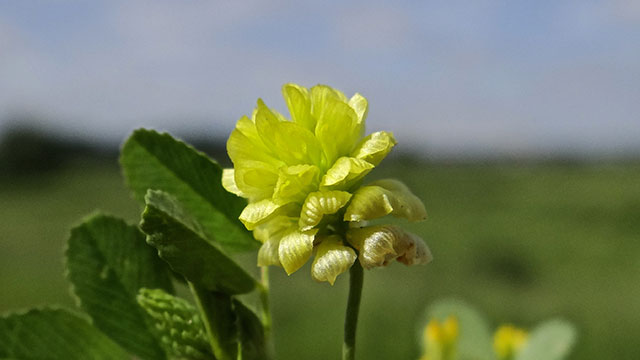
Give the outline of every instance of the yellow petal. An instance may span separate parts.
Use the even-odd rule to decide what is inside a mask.
[[[390,200],[391,196],[386,189],[376,186],[362,186],[354,192],[353,200],[345,211],[344,220],[354,222],[374,219],[379,218],[392,213],[394,209],[393,205]]]
[[[317,189],[319,180],[320,169],[314,165],[295,165],[288,167],[284,167],[280,169],[278,178],[273,196],[274,202],[281,204],[292,202],[302,202],[310,191]]]
[[[396,180],[387,179],[377,181],[368,186],[363,186],[356,191],[350,204],[345,213],[344,221],[359,221],[375,219],[390,214],[396,217],[406,218],[410,221],[418,221],[425,220],[427,216],[423,203],[403,183]]]
[[[297,226],[297,218],[282,216],[276,216],[266,222],[256,227],[253,231],[254,238],[263,243],[258,253],[258,266],[266,266],[271,265],[282,266],[280,263],[278,251],[280,241],[285,232]]]
[[[393,136],[390,132],[381,131],[370,134],[359,143],[356,148],[350,155],[356,158],[362,159],[376,166],[380,163],[397,143]]]
[[[278,170],[273,166],[263,162],[249,160],[238,162],[235,167],[234,178],[236,187],[251,201],[256,201],[271,197],[278,178]]]
[[[357,257],[353,249],[344,245],[341,237],[337,235],[334,235],[323,238],[317,248],[316,254],[311,269],[312,277],[317,281],[328,281],[332,286],[337,276],[350,268]]]
[[[341,92],[328,86],[324,85],[317,85],[311,88],[311,95],[310,93],[312,108],[311,107],[312,115],[315,119],[318,119],[322,109],[326,107],[328,99],[332,99],[340,101],[346,103],[347,101],[346,96]]]
[[[392,203],[394,207],[393,215],[399,217],[405,218],[411,221],[422,221],[427,219],[427,214],[424,205],[420,199],[412,193],[410,189],[402,182],[394,179],[381,179],[370,184],[373,186],[378,186],[384,188],[392,194]]]
[[[256,228],[256,226],[260,225],[272,218],[280,214],[280,210],[284,207],[282,205],[278,205],[268,198],[257,202],[249,203],[243,210],[239,217],[239,218],[248,230],[252,230]]]
[[[318,230],[313,230],[305,232],[300,231],[294,228],[285,233],[283,237],[280,240],[278,251],[280,263],[281,263],[288,275],[289,275],[296,271],[306,263],[311,256],[313,251],[313,245],[315,234]]]
[[[241,197],[247,197],[237,186],[235,181],[234,172],[234,168],[228,169],[223,169],[222,177],[221,179],[223,188],[229,192]]]
[[[379,225],[360,228],[352,228],[347,231],[347,239],[359,252],[359,259],[363,267],[369,269],[373,267],[387,266],[394,258],[407,265],[421,264],[425,264],[432,260],[431,254],[425,243],[417,236],[411,233],[407,232],[396,226],[388,225]]]
[[[327,164],[331,164],[339,157],[348,155],[355,147],[363,132],[363,124],[359,122],[358,117],[354,110],[346,103],[340,100],[335,96],[326,95],[322,101],[322,108],[316,109],[317,113],[317,124],[315,130],[315,136],[317,137],[326,157]]]
[[[227,152],[234,165],[243,161],[259,161],[271,164],[277,167],[282,165],[283,163],[275,157],[274,153],[269,147],[265,145],[258,133],[254,122],[245,116],[237,122],[236,127],[232,132],[227,142]]]
[[[318,192],[313,192],[308,195],[302,207],[301,214],[300,212],[299,226],[301,230],[308,230],[317,226],[322,220],[325,215],[335,214],[337,212],[347,204],[352,195],[350,193],[342,191],[322,191]]]
[[[313,132],[316,125],[316,120],[311,114],[311,98],[307,89],[298,85],[289,83],[283,86],[282,90],[283,96],[286,102],[292,118],[294,122]]]
[[[258,252],[257,263],[258,266],[267,266],[271,265],[282,266],[279,259],[278,250],[280,242],[280,237],[274,237],[268,239],[263,243]]]
[[[255,239],[263,243],[270,239],[275,237],[279,239],[283,236],[284,232],[288,230],[297,225],[298,217],[293,217],[280,215],[276,215],[259,225],[254,228],[253,233]]]
[[[277,130],[277,126],[280,120],[271,109],[270,110],[262,100],[263,99],[258,99],[256,107],[252,116],[254,120],[257,133],[265,146],[275,153],[277,153],[274,141],[274,134]]]
[[[320,144],[312,132],[299,124],[287,121],[281,121],[279,117],[259,99],[255,117],[257,130],[263,142],[267,146],[276,154],[277,158],[288,165],[309,164],[322,165],[324,161]]]
[[[375,167],[373,165],[364,160],[350,157],[340,157],[334,164],[325,174],[322,179],[320,188],[323,190],[348,190],[355,185]]]
[[[351,108],[357,113],[358,119],[360,123],[364,123],[368,113],[368,102],[366,98],[360,94],[356,92],[351,98],[348,103]]]

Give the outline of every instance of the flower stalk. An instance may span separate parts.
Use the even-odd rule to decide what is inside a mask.
[[[354,360],[355,358],[356,331],[362,291],[363,281],[363,269],[358,260],[350,267],[349,291],[344,330],[344,338],[342,356],[342,360]]]

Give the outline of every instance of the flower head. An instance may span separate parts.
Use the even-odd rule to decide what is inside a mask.
[[[431,319],[425,328],[423,335],[426,352],[420,360],[452,360],[456,358],[456,349],[459,332],[459,327],[458,318],[449,315],[445,320],[441,322],[436,319]]]
[[[496,354],[500,360],[509,360],[514,359],[520,351],[527,343],[528,335],[526,331],[511,325],[501,325],[496,331],[494,335],[494,349]]]
[[[394,180],[381,180],[365,186],[361,186],[365,176],[380,163],[396,144],[393,133],[382,131],[363,137],[368,107],[367,99],[357,93],[349,99],[340,91],[324,85],[318,85],[309,89],[293,84],[285,84],[282,92],[291,116],[291,121],[267,106],[259,99],[251,118],[244,116],[238,122],[227,143],[228,153],[234,165],[234,169],[225,169],[222,180],[225,189],[250,201],[239,217],[248,230],[252,230],[255,238],[263,243],[258,255],[258,266],[281,265],[288,274],[295,272],[311,258],[315,249],[315,258],[312,265],[312,278],[333,283],[338,275],[348,269],[358,257],[365,268],[385,265],[396,259],[408,265],[428,262],[431,258],[428,248],[420,238],[394,226],[360,227],[365,221],[391,215],[413,221],[424,220],[427,216],[422,202],[401,182]]]

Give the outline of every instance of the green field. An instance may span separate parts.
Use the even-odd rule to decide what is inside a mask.
[[[425,306],[441,297],[457,297],[474,304],[496,324],[508,321],[527,328],[546,318],[561,316],[573,322],[579,330],[579,341],[571,359],[636,359],[640,353],[640,165],[423,165],[386,163],[373,177],[401,177],[425,202],[431,220],[410,227],[427,241],[436,259],[429,266],[409,268],[396,264],[387,269],[366,272],[359,335],[359,359],[417,359],[419,352],[416,337],[416,324]],[[132,223],[137,223],[139,209],[123,185],[116,165],[102,165],[89,162],[37,179],[16,179],[0,184],[0,312],[54,303],[74,306],[63,273],[62,254],[69,228],[95,209],[122,216]],[[272,269],[272,290],[275,346],[280,359],[339,359],[348,276],[343,275],[333,287],[312,282],[308,265],[289,278],[279,269]]]

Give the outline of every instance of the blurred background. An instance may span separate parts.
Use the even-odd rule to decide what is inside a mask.
[[[354,1],[305,3],[288,1],[186,2],[154,1],[28,1],[0,2],[0,312],[48,304],[74,305],[63,272],[62,254],[69,228],[97,208],[138,223],[140,210],[123,185],[117,162],[118,146],[134,128],[149,127],[172,132],[226,164],[225,140],[239,116],[250,113],[258,97],[284,113],[279,87],[288,81],[310,86],[323,82],[351,94],[358,91],[369,99],[368,132],[391,129],[400,143],[372,177],[400,177],[424,200],[431,220],[411,227],[430,245],[436,259],[429,266],[407,268],[401,265],[366,273],[359,336],[359,356],[376,359],[412,359],[420,356],[415,327],[425,307],[439,297],[457,297],[477,306],[495,325],[508,321],[524,328],[558,315],[573,322],[579,330],[579,340],[572,359],[631,359],[640,356],[640,118],[640,2],[632,0],[601,1],[471,2]],[[310,281],[307,267],[289,277],[274,269],[273,302],[276,347],[281,359],[329,359],[339,357],[348,277],[341,277],[334,287]]]

